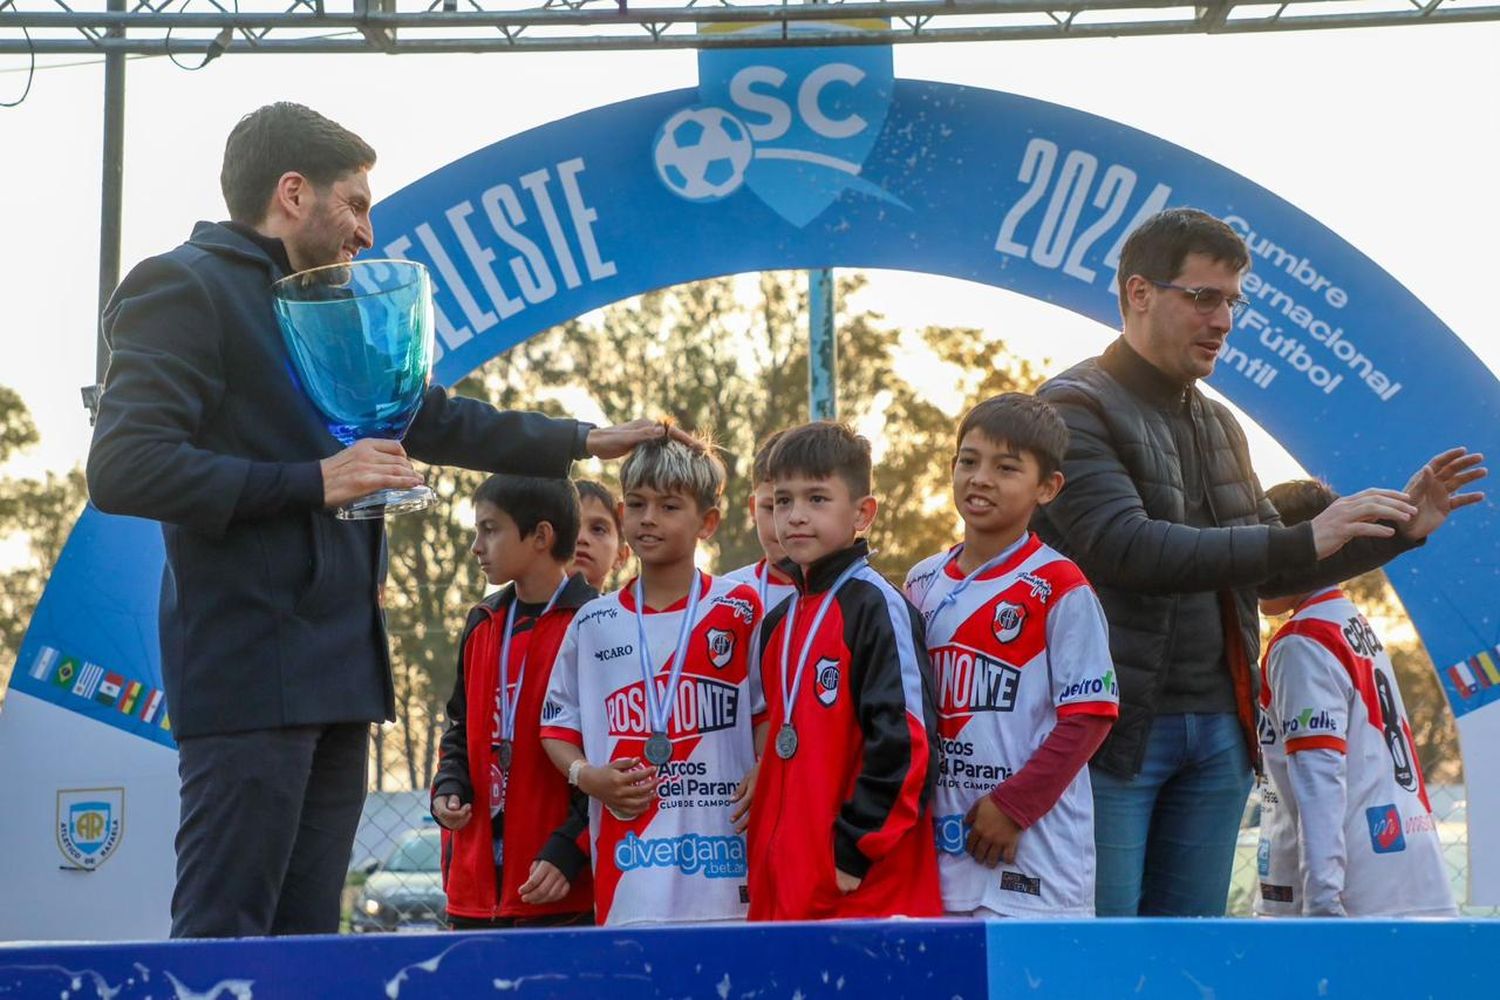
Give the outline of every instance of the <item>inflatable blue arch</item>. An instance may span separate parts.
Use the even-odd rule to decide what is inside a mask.
[[[1118,322],[1115,270],[1124,236],[1142,219],[1168,205],[1192,205],[1224,218],[1245,237],[1254,257],[1244,288],[1251,302],[1227,343],[1211,383],[1276,437],[1307,469],[1346,492],[1377,484],[1399,487],[1428,456],[1454,443],[1500,456],[1497,380],[1453,332],[1387,273],[1316,220],[1246,179],[1187,150],[1126,126],[1064,107],[985,89],[894,78],[889,47],[716,49],[700,52],[700,85],[600,107],[495,143],[447,165],[382,201],[374,211],[378,253],[425,261],[435,275],[439,349],[436,380],[450,384],[525,338],[595,308],[656,288],[721,275],[768,269],[858,267],[928,272],[1016,291],[1113,326]],[[169,707],[161,708],[155,611],[164,555],[156,525],[89,510],[77,524],[31,623],[12,681],[12,688],[165,745],[171,744]],[[1450,703],[1461,721],[1500,698],[1500,527],[1493,504],[1469,510],[1388,572],[1433,658]],[[131,713],[93,691],[56,683],[59,662],[102,665],[115,689],[134,689]],[[1492,796],[1470,749],[1470,815]]]
[[[923,271],[1010,289],[1114,326],[1118,319],[1114,278],[1121,242],[1138,221],[1167,205],[1194,205],[1224,218],[1247,238],[1255,265],[1244,286],[1252,301],[1225,348],[1211,383],[1280,440],[1303,465],[1341,490],[1400,484],[1425,458],[1454,442],[1500,456],[1497,381],[1455,335],[1393,278],[1311,217],[1245,179],[1193,153],[1112,121],[1012,94],[894,77],[889,48],[722,49],[700,52],[700,85],[591,110],[496,143],[446,166],[384,200],[374,212],[378,252],[425,261],[437,280],[438,381],[449,384],[529,336],[588,311],[661,286],[762,269],[858,267]],[[1444,960],[1492,945],[1496,925],[1264,924],[1101,922],[1082,924],[882,924],[596,933],[586,941],[563,934],[346,942],[314,939],[280,942],[0,949],[0,987],[144,996],[167,975],[214,994],[258,983],[268,991],[344,991],[425,994],[440,964],[445,985],[542,994],[695,995],[839,995],[847,985],[896,996],[1103,995],[1263,995],[1267,981],[1310,995],[1330,989],[1463,994],[1482,988],[1484,963]],[[163,555],[156,525],[85,510],[30,625],[12,681],[13,689],[170,747],[170,712],[160,704],[156,614]],[[1465,514],[1390,568],[1390,577],[1432,655],[1466,739],[1500,714],[1499,654],[1500,533],[1493,504]],[[100,665],[110,690],[132,692],[129,713],[101,685],[59,684],[63,663]],[[1469,761],[1471,817],[1489,782],[1489,755]]]

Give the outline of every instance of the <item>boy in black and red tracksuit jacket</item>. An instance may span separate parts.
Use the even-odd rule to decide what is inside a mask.
[[[869,546],[856,538],[874,519],[869,443],[842,425],[820,421],[791,430],[778,442],[770,457],[778,540],[790,558],[783,564],[799,591],[765,618],[761,634],[761,666],[767,709],[768,736],[755,779],[748,836],[750,920],[940,915],[941,906],[931,807],[937,770],[936,716],[920,619],[902,594],[868,565]]]
[[[598,594],[580,574],[569,577],[565,571],[578,535],[579,507],[576,489],[567,481],[498,475],[484,482],[475,496],[476,536],[471,548],[490,584],[509,584],[474,607],[468,616],[432,796],[432,814],[444,828],[443,872],[450,924],[454,929],[592,923],[593,896],[588,857],[586,800],[567,785],[543,752],[538,735],[543,700],[558,649],[577,609]],[[499,683],[503,658],[505,683]]]

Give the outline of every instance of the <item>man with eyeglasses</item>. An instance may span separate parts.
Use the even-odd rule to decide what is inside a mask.
[[[1120,696],[1120,717],[1091,763],[1097,852],[1096,911],[1100,916],[1210,916],[1224,913],[1237,834],[1259,752],[1255,703],[1259,646],[1257,595],[1278,596],[1328,586],[1379,566],[1425,539],[1455,509],[1482,498],[1456,491],[1484,475],[1481,457],[1456,448],[1436,456],[1400,490],[1370,489],[1344,498],[1309,523],[1284,528],[1251,469],[1244,433],[1226,407],[1203,396],[1195,382],[1209,375],[1244,303],[1240,282],[1251,261],[1243,240],[1222,221],[1194,209],[1169,209],[1147,220],[1125,241],[1118,271],[1123,334],[1099,357],[1084,361],[1046,383],[1038,394],[1058,407],[1071,432],[1061,494],[1037,513],[1037,533],[1082,566],[1105,607]]]

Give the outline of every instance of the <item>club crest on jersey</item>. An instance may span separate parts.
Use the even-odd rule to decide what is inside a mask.
[[[992,627],[996,640],[1002,643],[1008,643],[1016,639],[1020,634],[1026,618],[1026,611],[1024,607],[1009,601],[1002,601],[996,606]]]
[[[831,707],[837,699],[840,679],[839,663],[835,658],[820,658],[814,668],[814,690],[818,702],[826,707]]]
[[[735,638],[733,633],[727,630],[712,628],[708,628],[706,635],[709,661],[717,669],[722,669],[729,664],[733,656],[735,647]]]

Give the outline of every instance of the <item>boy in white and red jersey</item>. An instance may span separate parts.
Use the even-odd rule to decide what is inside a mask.
[[[959,425],[952,477],[954,500],[965,526],[963,543],[918,563],[907,576],[905,592],[922,614],[932,664],[943,759],[938,783],[936,831],[944,910],[956,916],[1080,917],[1094,915],[1094,835],[1092,795],[1086,765],[1119,714],[1104,611],[1080,569],[1027,530],[1033,512],[1060,490],[1068,430],[1052,406],[1028,394],[1006,393],[975,405]]]
[[[746,583],[756,588],[764,613],[768,614],[797,591],[791,579],[778,565],[787,557],[776,535],[773,496],[774,489],[769,470],[769,455],[785,431],[777,431],[767,437],[756,452],[753,462],[753,488],[749,497],[749,510],[763,554],[763,559],[723,574],[726,578]]]
[[[569,622],[580,606],[598,595],[581,576],[565,572],[578,531],[579,505],[573,485],[565,480],[496,475],[486,480],[474,495],[475,539],[470,547],[489,583],[505,586],[476,605],[468,616],[431,799],[432,815],[445,829],[442,871],[450,926],[455,930],[592,923],[592,896],[583,805],[553,768],[540,746],[537,722],[552,666]]]
[[[759,688],[748,670],[751,633],[760,612],[754,588],[702,574],[693,562],[698,541],[711,537],[718,525],[724,468],[712,454],[664,439],[638,446],[622,467],[625,536],[641,565],[641,574],[617,592],[584,605],[570,627],[555,665],[542,714],[542,741],[557,768],[589,796],[597,923],[610,925],[737,920],[746,916],[746,850],[730,816],[740,785],[754,764],[752,714],[758,710]]]
[[[927,658],[915,609],[868,563],[869,547],[859,536],[869,528],[875,514],[869,443],[841,424],[817,422],[787,431],[771,453],[776,529],[799,593],[766,616],[759,638],[770,744],[762,756],[749,813],[750,918],[776,920],[938,915],[940,911],[930,805],[937,757]]]
[[[1260,891],[1255,910],[1262,915],[1319,916],[1453,916],[1457,913],[1416,750],[1392,664],[1369,623],[1338,587],[1259,602],[1264,615],[1293,614],[1274,634],[1264,657],[1261,738],[1269,781],[1262,784],[1262,833],[1258,856]],[[1306,480],[1278,484],[1266,493],[1288,527],[1314,519],[1338,498],[1324,483]]]

